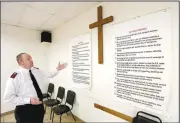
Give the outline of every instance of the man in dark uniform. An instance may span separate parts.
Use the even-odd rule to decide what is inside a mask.
[[[56,69],[56,71],[48,73],[44,72],[38,68],[34,67],[32,58],[29,54],[25,53],[20,53],[16,58],[20,68],[11,75],[6,84],[4,99],[5,102],[10,102],[16,105],[15,114],[15,118],[17,122],[18,123],[43,123],[44,113],[45,113],[44,108],[42,102],[42,93],[40,88],[38,82],[42,82],[45,79],[54,77],[58,74],[60,70],[66,68],[67,64],[68,63],[61,64],[59,63]]]

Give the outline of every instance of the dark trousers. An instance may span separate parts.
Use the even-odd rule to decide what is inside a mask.
[[[27,105],[17,106],[16,105],[15,113],[14,111],[16,122],[19,123],[43,123],[44,116],[45,112],[43,104],[37,105],[25,104]]]

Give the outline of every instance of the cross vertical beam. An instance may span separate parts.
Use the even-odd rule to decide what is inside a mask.
[[[103,24],[105,24],[113,21],[113,16],[108,17],[104,19],[102,17],[102,6],[99,6],[98,9],[97,14],[98,12],[97,19],[98,17],[98,21],[89,25],[90,30],[91,29],[97,27],[98,27],[98,62],[99,64],[103,64],[104,62],[103,57],[104,59],[103,52]]]
[[[99,61],[98,59],[99,64],[103,64],[103,31],[102,24],[101,23],[99,24],[98,29],[98,53]],[[101,6],[99,7],[98,8],[98,12],[97,10],[98,14],[98,21],[100,22],[102,21],[102,6]]]

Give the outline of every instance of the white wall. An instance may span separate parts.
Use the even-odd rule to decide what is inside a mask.
[[[172,10],[171,16],[172,14],[172,40],[171,40],[173,48],[172,54],[173,56],[173,74],[171,84],[172,82],[171,98],[169,102],[168,109],[168,115],[164,116],[157,114],[163,121],[174,122],[178,122],[179,118],[179,111],[178,113],[179,106],[178,99],[179,95],[178,66],[178,46],[179,41],[178,36],[178,15],[178,3],[164,2],[150,2],[152,3],[144,2],[145,3],[137,2],[129,2],[125,3],[121,2],[110,2],[106,3],[102,2],[84,13],[78,16],[71,21],[68,22],[61,27],[53,32],[53,42],[50,47],[48,56],[49,58],[49,69],[52,70],[58,62],[58,61],[65,62],[65,61],[69,62],[69,49],[70,39],[77,36],[88,32],[92,32],[92,87],[90,91],[86,91],[82,89],[74,88],[71,83],[71,70],[72,69],[68,68],[60,72],[59,76],[53,79],[52,81],[55,85],[55,97],[56,97],[58,86],[63,86],[66,90],[71,89],[76,92],[76,97],[75,106],[73,112],[79,117],[86,122],[104,122],[102,121],[111,122],[123,122],[123,120],[107,113],[94,108],[94,103],[97,103],[103,105],[130,116],[135,116],[137,111],[142,109],[135,108],[129,105],[114,101],[112,97],[113,89],[109,88],[113,83],[111,68],[112,58],[112,40],[110,35],[104,35],[104,64],[102,65],[98,64],[98,59],[97,32],[97,28],[90,30],[89,28],[89,24],[97,21],[97,8],[100,4],[103,6],[103,18],[112,15],[114,16],[114,21],[108,24],[104,25],[104,34],[107,34],[108,30],[106,29],[116,23],[130,19],[139,16],[143,15],[170,7]],[[163,18],[162,21],[166,21]],[[96,98],[100,96],[102,98]],[[146,111],[150,113],[152,112]]]
[[[32,57],[34,61],[34,65],[44,70],[47,70],[48,68],[48,61],[46,55],[47,50],[48,46],[40,43],[40,32],[33,30],[29,30],[17,27],[1,24],[1,113],[9,111],[14,110],[14,106],[10,104],[4,103],[3,100],[4,90],[6,83],[7,80],[14,71],[15,70],[19,68],[19,67],[16,61],[16,57],[18,53],[24,52],[29,53]],[[42,87],[42,91],[45,92],[47,91],[47,80],[45,83],[41,83],[40,86]]]

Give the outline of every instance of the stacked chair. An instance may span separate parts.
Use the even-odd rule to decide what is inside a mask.
[[[76,120],[72,112],[71,111],[73,108],[75,97],[76,95],[74,91],[70,90],[67,91],[66,99],[65,104],[62,104],[63,98],[64,100],[65,92],[65,88],[60,86],[59,86],[56,98],[54,99],[52,99],[52,94],[54,90],[54,84],[50,83],[49,82],[48,89],[47,93],[43,93],[43,99],[47,98],[47,100],[43,101],[45,105],[45,113],[46,111],[46,107],[50,107],[51,108],[50,119],[51,121],[51,118],[53,123],[54,116],[54,112],[56,115],[60,115],[60,123],[61,123],[61,118],[64,113],[66,113],[68,116],[68,112],[70,112],[75,121],[76,121]]]
[[[141,111],[139,111],[136,116],[135,118],[134,116],[132,123],[162,123],[161,119],[158,117],[154,115]],[[139,115],[140,114],[142,115]],[[143,116],[144,115],[146,116]]]
[[[68,90],[66,98],[66,100],[65,104],[57,105],[59,106],[53,107],[52,111],[53,110],[52,122],[53,122],[54,114],[55,112],[56,115],[60,115],[60,123],[61,123],[61,116],[65,113],[68,115],[67,113],[70,112],[72,115],[75,121],[76,121],[74,116],[72,112],[71,111],[73,108],[73,106],[75,98],[75,92],[74,92],[70,90]]]
[[[51,99],[53,91],[54,91],[54,84],[50,83],[49,82],[47,93],[43,93],[43,99],[48,98],[46,99]]]
[[[46,111],[46,106],[51,107],[50,119],[51,121],[52,111],[52,107],[53,107],[62,103],[64,97],[65,91],[65,89],[64,88],[60,86],[58,89],[58,91],[56,99],[49,99],[45,101],[44,100],[45,108],[45,113]]]

